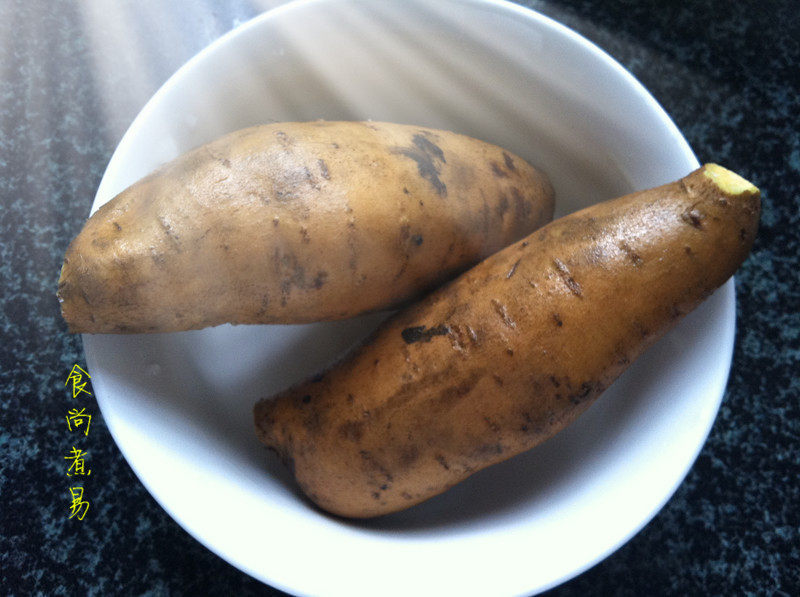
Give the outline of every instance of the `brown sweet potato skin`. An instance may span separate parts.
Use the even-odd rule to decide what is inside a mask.
[[[443,491],[481,469],[529,449],[557,433],[584,411],[636,357],[732,275],[748,254],[756,233],[761,201],[757,189],[735,194],[723,191],[700,169],[680,181],[597,205],[558,220],[487,259],[418,303],[386,321],[367,343],[324,374],[255,405],[256,435],[288,463],[304,492],[323,509],[348,517],[371,517],[407,508]]]
[[[344,318],[401,305],[551,220],[554,194],[545,176],[518,157],[494,145],[449,132],[421,127],[375,122],[280,123],[244,129],[185,154],[134,185],[97,210],[66,252],[58,290],[63,315],[73,333],[161,332],[194,329],[226,323],[297,323]]]

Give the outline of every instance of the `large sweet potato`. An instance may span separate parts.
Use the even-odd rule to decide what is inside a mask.
[[[365,345],[327,372],[256,405],[256,434],[288,463],[304,492],[322,508],[347,517],[370,517],[406,508],[441,492],[479,470],[531,448],[563,429],[590,405],[635,358],[733,274],[749,252],[756,233],[760,207],[758,189],[720,166],[708,165],[677,182],[599,204],[556,221],[489,258],[419,302],[387,320]]]

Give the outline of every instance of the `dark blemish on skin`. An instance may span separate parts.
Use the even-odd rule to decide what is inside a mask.
[[[309,395],[304,395],[302,399],[303,404],[307,404],[311,402],[311,396]]]
[[[516,172],[516,168],[513,159],[508,153],[504,152],[503,153],[504,161],[507,168],[512,172]]]
[[[388,489],[388,484],[384,484],[380,486],[380,490],[384,491]]]
[[[506,350],[506,352],[508,355],[513,357],[514,353],[513,349],[507,347]]]
[[[579,297],[582,297],[582,289],[579,283],[575,281],[566,265],[557,258],[556,257],[553,261],[555,268],[563,281],[570,291],[570,292]]]
[[[689,247],[688,245],[684,247],[684,252],[688,255],[693,255],[693,252],[690,246]]]
[[[436,461],[446,470],[450,470],[450,468],[444,456],[438,453],[435,457]]]
[[[410,500],[413,499],[411,495],[407,492],[403,491],[400,496],[406,500]]]
[[[161,268],[165,265],[166,259],[164,254],[156,251],[155,247],[150,247],[151,258],[156,265]]]
[[[527,247],[529,245],[529,241],[522,241],[521,246],[523,248]]]
[[[570,397],[570,401],[575,405],[579,404],[589,397],[595,387],[589,382],[582,383],[578,392]]]
[[[258,317],[261,318],[265,316],[270,303],[270,299],[268,294],[263,294],[261,301],[261,307],[258,312]]]
[[[503,387],[504,383],[503,378],[496,374],[492,374],[492,376],[495,382],[499,387]]]
[[[455,385],[449,386],[442,390],[435,399],[436,403],[440,406],[454,404],[464,397],[470,394],[478,382],[486,373],[482,370],[476,370],[469,374],[468,378],[463,380]]]
[[[97,237],[91,241],[92,246],[98,247],[99,249],[103,249],[107,248],[109,244],[107,240],[103,238]]]
[[[681,214],[681,218],[685,223],[689,224],[695,228],[699,230],[704,230],[703,222],[705,215],[693,208],[686,211]]]
[[[327,180],[330,180],[330,174],[327,165],[323,159],[319,159],[318,164],[321,174],[322,177]]]
[[[522,193],[517,187],[512,187],[511,191],[514,199],[515,211],[516,218],[520,222],[528,221],[532,215],[532,206]]]
[[[495,206],[495,211],[498,217],[502,218],[508,210],[509,206],[508,198],[504,195],[505,194],[501,195],[498,203],[496,207]]]
[[[406,344],[412,344],[418,342],[430,342],[434,336],[440,336],[449,334],[451,330],[448,326],[442,324],[438,326],[430,328],[427,331],[424,326],[415,326],[404,329],[401,333],[402,338]]]
[[[403,189],[403,193],[407,195],[411,194],[410,193],[410,192],[405,186]]]
[[[503,446],[499,442],[494,444],[486,444],[481,446],[475,450],[475,455],[478,457],[483,457],[493,455],[498,455],[502,454],[504,450]]]
[[[560,317],[558,313],[553,313],[552,316],[558,328],[563,326],[563,322]]]
[[[509,174],[505,172],[497,162],[491,162],[491,168],[494,175],[499,178],[507,178]]]
[[[285,148],[291,144],[291,140],[288,136],[284,131],[276,131],[275,135],[281,145]]]
[[[393,482],[393,477],[383,465],[375,459],[375,458],[368,450],[360,450],[359,454],[366,465],[380,474],[387,483]]]
[[[348,394],[347,399],[348,404],[353,404],[354,402],[354,397],[352,394]]]
[[[231,163],[229,159],[225,158],[221,162],[224,167],[229,168],[231,167]]]
[[[339,426],[339,433],[343,439],[355,442],[360,441],[363,436],[363,422],[359,421],[348,421]]]
[[[116,222],[113,222],[113,226],[114,226],[116,231],[118,231],[118,232],[122,230],[121,226]],[[741,231],[744,232],[744,230]]]
[[[561,384],[555,376],[550,376],[550,378],[549,378],[551,382],[556,388],[560,387]]]
[[[317,273],[317,274],[312,283],[313,287],[318,290],[324,285],[327,279],[328,275],[326,271],[321,271]]]
[[[640,266],[643,262],[643,260],[632,248],[627,242],[623,241],[619,245],[620,248],[627,256],[636,267]]]
[[[400,236],[401,244],[405,244],[405,241],[409,238],[410,234],[410,225],[407,223],[405,223],[400,226]]]
[[[310,243],[310,239],[308,231],[306,227],[301,225],[300,232],[302,239],[302,243],[306,244]]]
[[[415,462],[419,457],[419,449],[415,446],[409,446],[402,451],[399,458],[399,463],[401,467],[406,468]]]
[[[358,249],[357,244],[356,233],[355,218],[351,217],[348,221],[347,226],[348,230],[347,241],[348,249],[350,254],[348,264],[350,269],[354,272],[357,270],[358,259],[357,258]],[[348,206],[347,209],[347,213],[351,213],[353,209]]]
[[[518,266],[521,260],[522,259],[518,259],[512,266],[508,273],[507,272],[506,278],[509,279],[516,273],[517,269]]]
[[[160,225],[166,234],[168,238],[172,241],[174,245],[179,246],[180,242],[179,236],[175,232],[169,222],[162,216],[158,216],[158,220]]]
[[[373,498],[377,500],[380,499],[380,494],[377,492],[373,492],[372,495]]]
[[[419,246],[423,243],[423,239],[422,235],[418,234],[414,234],[416,235],[412,235],[410,239],[413,244],[417,246]]]
[[[320,186],[317,180],[309,169],[308,167],[304,167],[303,170],[305,175],[305,179],[314,190],[319,190]]]
[[[310,432],[315,433],[322,428],[323,414],[317,409],[311,409],[306,412],[302,422],[303,427]],[[291,433],[289,439],[289,443],[291,443]]]
[[[506,306],[501,303],[496,299],[492,299],[491,302],[494,309],[496,313],[500,316],[502,320],[505,325],[511,328],[516,328],[516,322],[510,318],[507,312]]]
[[[281,297],[281,305],[284,306],[288,303],[289,296],[293,288],[304,290],[312,288],[319,289],[326,281],[328,272],[318,271],[313,278],[310,272],[308,274],[295,255],[291,253],[285,254],[281,253],[280,249],[276,247],[274,251],[272,261],[274,265],[276,278],[280,279]]]
[[[446,162],[443,151],[436,144],[429,140],[429,133],[423,130],[423,134],[414,135],[413,140],[418,147],[431,154],[444,163]]]
[[[443,151],[439,147],[424,136],[420,134],[415,134],[412,139],[414,147],[410,148],[394,148],[393,153],[399,154],[414,160],[417,164],[418,172],[421,177],[429,182],[434,188],[439,196],[443,197],[447,195],[447,189],[445,184],[440,180],[439,175],[441,171],[441,166],[436,162],[446,163]]]

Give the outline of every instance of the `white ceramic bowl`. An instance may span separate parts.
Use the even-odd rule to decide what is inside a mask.
[[[478,474],[456,488],[411,510],[368,522],[349,522],[322,514],[303,499],[282,467],[255,441],[250,408],[260,398],[316,371],[372,328],[382,316],[308,326],[228,326],[188,333],[129,336],[83,336],[95,393],[112,434],[138,477],[170,515],[207,547],[248,574],[291,593],[331,595],[489,595],[530,594],[561,583],[609,555],[651,519],[681,482],[706,438],[721,400],[730,364],[734,324],[734,293],[730,282],[643,357],[572,427],[537,449]],[[218,40],[178,71],[148,103],[119,144],[100,186],[94,208],[169,158],[227,132],[253,124],[284,120],[369,119],[410,123],[452,130],[504,146],[547,171],[555,185],[559,215],[616,195],[676,179],[698,166],[695,157],[675,126],[644,88],[611,58],[577,34],[537,13],[501,1],[363,2],[320,0],[296,3],[266,13]]]

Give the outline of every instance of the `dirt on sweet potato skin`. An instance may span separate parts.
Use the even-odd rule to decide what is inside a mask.
[[[265,125],[237,131],[177,158],[119,194],[91,217],[66,252],[58,288],[63,314],[72,332],[97,333],[161,332],[194,329],[226,323],[300,323],[351,317],[361,313],[397,307],[446,280],[551,220],[553,211],[553,190],[546,176],[519,157],[499,147],[447,131],[392,123],[316,121]]]
[[[554,222],[492,256],[432,294],[386,321],[368,341],[332,369],[256,405],[254,414],[257,436],[292,465],[295,477],[308,496],[323,509],[346,517],[371,517],[401,510],[438,494],[477,471],[532,448],[564,428],[584,411],[641,353],[732,275],[748,254],[756,233],[760,207],[758,190],[730,194],[714,184],[701,168],[679,181],[591,207]]]

